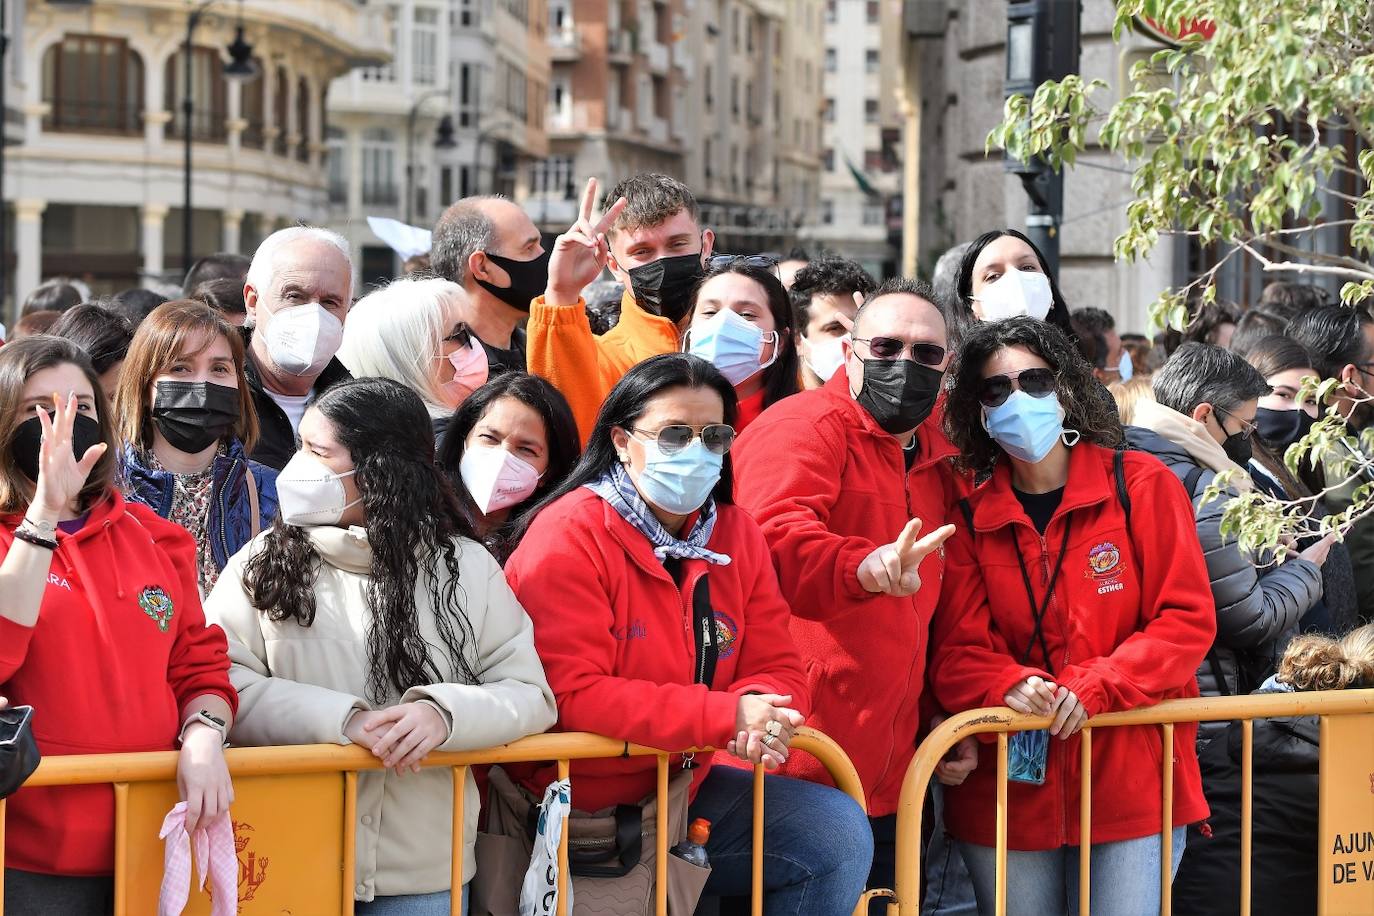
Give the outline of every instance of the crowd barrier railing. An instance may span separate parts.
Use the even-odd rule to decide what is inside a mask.
[[[379,761],[362,748],[327,745],[230,748],[225,756],[236,787],[232,814],[239,868],[239,913],[244,914],[308,913],[352,915],[355,895],[355,821],[359,772],[382,769]],[[163,845],[157,834],[165,814],[177,801],[176,779],[176,752],[51,757],[44,759],[25,787],[112,785],[115,803],[115,916],[156,912],[163,862]],[[421,763],[424,768],[445,767],[452,769],[453,812],[452,888],[461,888],[463,864],[464,787],[469,766],[556,760],[560,776],[566,777],[572,760],[649,756],[657,757],[656,916],[667,915],[668,791],[670,756],[665,751],[589,734],[569,733],[532,736],[504,746],[462,753],[432,753]],[[814,729],[801,728],[790,747],[812,755],[827,768],[836,786],[865,807],[864,793],[855,766],[835,742]],[[754,767],[752,913],[762,913],[764,770]],[[557,916],[566,916],[568,832],[564,831],[559,851],[560,891]],[[209,914],[209,895],[193,891],[186,914]],[[5,844],[5,801],[0,799],[0,856]],[[461,895],[454,893],[450,912],[461,913]],[[0,870],[0,912],[3,916],[3,874]]]
[[[1237,720],[1242,723],[1241,869],[1240,914],[1250,916],[1251,906],[1253,720],[1311,715],[1320,717],[1320,790],[1318,843],[1318,916],[1374,913],[1374,689],[1199,698],[1166,701],[1154,706],[1100,715],[1088,720],[1081,733],[1080,836],[1090,836],[1092,809],[1092,744],[1095,731],[1122,726],[1159,726],[1162,731],[1161,778],[1161,915],[1171,914],[1170,878],[1175,724]],[[1006,883],[1008,808],[1007,785],[1008,733],[1048,727],[1052,719],[1019,714],[1005,707],[970,710],[947,719],[922,742],[905,776],[898,815],[896,896],[888,906],[888,916],[917,916],[920,912],[922,815],[925,796],[936,767],[947,752],[967,736],[997,734],[996,831],[996,916],[1005,916],[1008,907]],[[1080,916],[1090,916],[1090,855],[1079,856]]]

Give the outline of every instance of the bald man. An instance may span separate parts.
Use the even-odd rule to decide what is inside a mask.
[[[440,218],[433,233],[431,263],[434,274],[462,285],[474,307],[469,329],[486,350],[492,376],[511,370],[526,370],[525,333],[520,327],[529,314],[530,301],[544,293],[548,276],[549,254],[543,247],[539,231],[525,211],[507,199],[497,196],[466,197],[450,206]]]

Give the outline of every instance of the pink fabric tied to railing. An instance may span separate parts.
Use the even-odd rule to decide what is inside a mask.
[[[238,867],[233,830],[228,812],[221,814],[206,826],[198,827],[193,837],[188,835],[185,827],[186,803],[180,801],[166,816],[159,835],[165,842],[164,857],[164,873],[159,896],[158,916],[180,916],[188,902],[192,867],[192,843],[199,874],[199,886],[203,891],[208,875],[211,884],[212,916],[234,916],[237,912],[237,889]]]

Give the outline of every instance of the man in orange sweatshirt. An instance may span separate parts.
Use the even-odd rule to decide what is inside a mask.
[[[664,174],[642,173],[619,183],[606,198],[613,202],[598,222],[592,220],[598,181],[590,179],[584,192],[578,221],[553,244],[546,295],[532,300],[527,331],[528,370],[551,381],[570,402],[583,442],[591,432],[597,412],[610,390],[631,367],[649,357],[678,350],[681,329],[690,309],[690,295],[712,252],[714,233],[700,226],[698,205],[688,187]],[[625,287],[619,323],[605,335],[595,336],[588,321],[581,291],[598,277],[605,266]]]

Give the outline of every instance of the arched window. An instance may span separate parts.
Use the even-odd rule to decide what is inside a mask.
[[[310,89],[306,79],[302,76],[297,82],[296,105],[296,120],[299,139],[296,152],[296,157],[300,162],[305,163],[309,161],[310,135],[310,116],[311,112],[310,97]]]
[[[274,151],[276,155],[285,157],[290,154],[288,137],[289,131],[289,77],[285,69],[279,67],[276,74],[274,94],[273,117],[278,131],[274,144]]]
[[[217,50],[207,47],[193,47],[191,61],[192,138],[198,141],[223,142],[227,135],[227,84],[223,74],[224,63]],[[167,128],[167,136],[181,138],[185,137],[185,117],[183,106],[187,94],[184,50],[180,50],[167,59],[165,76],[165,108],[174,115]]]
[[[242,147],[260,150],[264,148],[265,110],[265,95],[267,88],[266,72],[260,60],[255,58],[257,76],[241,85],[240,90],[240,114],[246,125],[241,135],[241,143]]]
[[[93,35],[69,35],[46,51],[43,62],[43,100],[50,106],[43,123],[44,130],[136,135],[142,133],[144,73],[142,60],[122,38]]]

